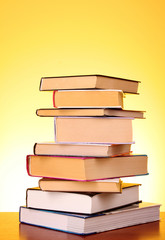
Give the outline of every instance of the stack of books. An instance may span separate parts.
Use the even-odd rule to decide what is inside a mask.
[[[37,115],[43,117],[54,117],[54,129],[55,141],[52,143],[36,143],[34,146],[34,155],[27,155],[27,171],[30,176],[37,177],[41,177],[38,187],[27,189],[26,198],[26,207],[20,207],[20,222],[43,227],[82,235],[95,233],[154,221],[159,220],[159,204],[147,203],[140,201],[139,196],[139,184],[124,183],[120,178],[148,174],[147,167],[147,155],[133,155],[131,151],[131,144],[133,144],[132,129],[132,121],[136,118],[144,118],[144,111],[129,111],[123,109],[123,94],[128,93],[133,94],[137,94],[139,81],[130,80],[99,75],[90,75],[88,76],[51,77],[49,78],[41,78],[40,91],[53,91],[53,108],[47,109],[37,109]]]

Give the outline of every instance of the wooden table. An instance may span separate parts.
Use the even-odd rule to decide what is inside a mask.
[[[129,227],[121,229],[90,235],[86,236],[82,236],[71,234],[61,232],[33,226],[28,225],[19,223],[19,217],[18,213],[5,213],[1,212],[0,215],[0,240],[10,240],[8,239],[15,240],[79,240],[83,239],[88,240],[124,240],[128,239],[135,240],[152,240],[150,239],[159,240],[165,240],[165,212],[161,213],[161,220],[156,222],[138,225],[138,226]]]

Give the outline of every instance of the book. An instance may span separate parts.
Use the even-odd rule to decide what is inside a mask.
[[[142,203],[131,204],[133,205],[106,212],[104,212],[97,214],[87,215],[83,214],[73,213],[60,212],[36,209],[28,208],[24,207],[20,207],[20,217],[19,222],[42,227],[43,227],[75,234],[84,235],[107,231],[125,227],[146,223],[160,220],[160,205],[151,203],[142,202]]]
[[[99,108],[95,109],[90,108],[90,109],[85,108],[79,109],[64,109],[52,108],[48,108],[46,109],[37,109],[36,112],[37,116],[44,117],[49,117],[68,116],[90,116],[103,116],[101,117],[108,116],[125,117],[129,117],[141,119],[144,119],[144,111],[127,110],[119,109],[109,109]]]
[[[61,180],[44,178],[39,180],[39,186],[41,190],[45,191],[72,192],[106,192],[113,193],[111,192],[119,193],[122,191],[122,187],[123,187],[122,181],[118,178],[112,179],[103,180],[93,181],[85,181],[87,182],[77,181]]]
[[[98,180],[110,178],[118,178],[122,177],[138,175],[147,174],[147,155],[131,155],[119,157],[105,158],[88,157],[81,158],[83,157],[69,157],[55,156],[33,155],[27,155],[27,171],[30,176],[42,177],[51,178],[72,180],[85,181],[90,180],[90,181],[94,180]]]
[[[130,80],[122,78],[121,78],[102,75],[95,74],[97,75],[87,75],[71,76],[51,77],[45,77],[41,78],[40,86],[40,90],[43,91],[47,90],[68,89],[118,89],[123,91],[124,92],[133,93],[137,93],[138,89],[138,84],[141,82],[134,80]]]
[[[120,90],[111,90],[108,89],[104,90],[58,90],[53,92],[53,106],[57,108],[101,108],[99,107],[106,108],[123,108],[123,92]]]
[[[84,193],[72,192],[56,192],[44,191],[40,190],[40,188],[33,188],[27,189],[26,196],[26,206],[30,208],[43,209],[48,210],[68,212],[92,214],[110,209],[112,209],[134,203],[139,201],[139,185],[135,184],[123,183],[122,186],[122,193],[90,193],[82,192]],[[81,182],[82,185],[85,182]],[[42,182],[41,180],[40,186]],[[74,182],[76,181],[71,181]]]
[[[133,144],[132,133],[132,122],[133,118],[111,117],[57,117],[54,118],[55,138],[55,143],[95,143],[118,144]]]
[[[27,224],[21,223],[19,225],[19,229],[20,239],[33,240],[44,240],[48,238],[50,240],[58,240],[62,239],[73,240],[122,240],[127,239],[129,240],[130,238],[134,240],[146,240],[144,239],[150,240],[162,240],[165,236],[165,232],[164,230],[165,226],[165,222],[163,221],[165,213],[160,213],[160,217],[161,221],[155,221],[150,223],[137,225],[123,228],[117,229],[113,231],[108,231],[97,234],[86,235],[86,236],[74,234],[68,234],[67,232],[61,231],[56,231],[52,229],[41,227],[39,227]]]
[[[110,157],[117,156],[125,154],[129,154],[131,150],[131,144],[118,144],[114,145],[98,144],[59,144],[54,142],[52,143],[36,143],[34,146],[34,154],[37,155],[52,155],[71,156],[87,156],[94,157],[92,156],[99,157]]]

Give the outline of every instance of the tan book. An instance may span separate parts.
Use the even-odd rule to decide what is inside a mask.
[[[78,213],[82,213],[93,214],[97,212],[104,211],[118,207],[125,206],[139,201],[139,184],[132,184],[122,183],[122,193],[116,193],[113,192],[109,193],[101,193],[91,192],[93,193],[85,192],[67,192],[69,191],[63,192],[47,191],[43,191],[39,188],[31,188],[27,189],[26,196],[26,206],[29,208],[41,209],[57,211],[73,212]],[[40,185],[45,183],[41,180]],[[80,184],[86,184],[86,181]],[[46,183],[49,181],[45,182]],[[76,181],[71,181],[74,182]]]
[[[133,80],[129,80],[127,79],[114,77],[102,75],[82,75],[78,76],[72,76],[52,77],[44,77],[41,79],[40,86],[40,91],[47,90],[70,89],[116,89],[121,90],[124,92],[133,93],[137,93],[139,81]]]
[[[55,120],[55,142],[60,143],[96,143],[119,144],[129,144],[133,143],[132,136],[132,118],[106,117],[56,117]]]
[[[36,143],[34,146],[34,154],[39,155],[52,155],[71,156],[83,156],[94,157],[92,156],[99,157],[110,157],[117,156],[125,154],[129,154],[131,150],[131,144],[120,144],[116,145],[96,144],[66,144],[48,143]]]
[[[123,108],[123,92],[119,90],[57,90],[59,91],[54,91],[53,98],[53,106],[57,108],[101,108],[99,107],[106,108]]]
[[[44,178],[40,180],[39,181],[39,188],[40,186],[41,190],[48,191],[69,192],[111,192],[120,193],[122,190],[122,181],[119,179],[112,179],[93,181],[88,181],[84,182],[80,181],[73,181],[65,180],[49,179]]]
[[[104,179],[111,178],[117,178],[136,175],[147,174],[147,155],[132,155],[119,157],[107,158],[86,158],[54,156],[29,155],[27,158],[27,171],[30,176],[42,177],[51,178],[72,180],[85,181],[91,181]]]
[[[36,114],[41,117],[48,117],[67,116],[107,116],[126,117],[131,117],[135,118],[144,119],[144,111],[127,110],[119,109],[106,109],[102,108],[88,109],[83,108],[81,109],[63,109],[53,108],[49,108],[47,109],[37,109]]]

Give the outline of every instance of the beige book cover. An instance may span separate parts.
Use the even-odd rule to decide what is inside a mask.
[[[34,146],[34,154],[39,155],[52,155],[71,156],[83,156],[94,157],[92,156],[99,157],[110,157],[122,155],[127,154],[129,154],[131,150],[131,144],[118,144],[114,145],[100,144],[77,144],[79,143],[73,144],[59,144],[54,142],[50,143],[36,143]]]
[[[129,144],[133,143],[132,128],[132,118],[107,117],[58,117],[54,119],[55,121],[55,143],[87,143],[120,144]]]
[[[123,91],[124,92],[133,93],[137,93],[138,89],[138,85],[141,81],[131,80],[116,77],[101,75],[78,75],[76,76],[70,76],[50,77],[45,77],[41,78],[40,86],[40,90],[43,91],[47,90],[68,89],[96,89],[118,89]]]
[[[67,116],[108,116],[127,117],[131,117],[140,119],[144,119],[144,115],[145,111],[128,110],[120,109],[112,109],[97,108],[93,109],[95,108],[77,108],[75,109],[71,108],[67,109],[51,108],[43,109],[37,109],[36,112],[37,116],[44,117],[48,117]]]
[[[53,96],[53,106],[57,108],[101,108],[99,107],[106,108],[123,108],[123,92],[119,90],[60,90],[56,91],[54,91]]]

